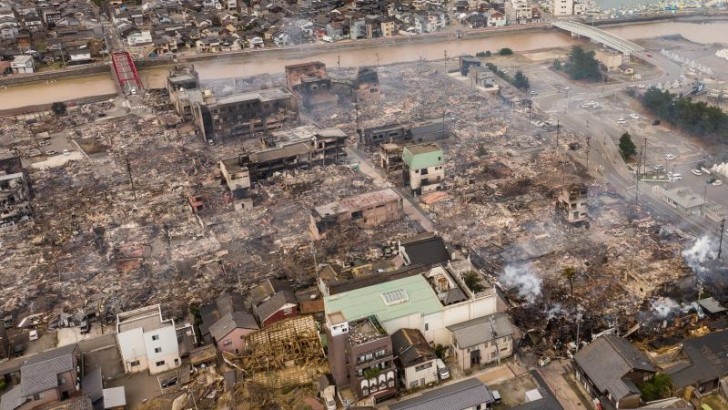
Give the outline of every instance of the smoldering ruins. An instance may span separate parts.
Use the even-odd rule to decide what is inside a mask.
[[[22,180],[31,182],[21,217],[3,226],[0,311],[19,318],[40,311],[48,324],[64,313],[91,310],[110,320],[116,312],[160,302],[169,317],[185,318],[191,305],[208,303],[225,289],[244,293],[264,278],[284,280],[297,290],[313,286],[316,267],[324,263],[340,273],[385,259],[387,244],[424,232],[430,223],[452,251],[469,258],[499,290],[507,308],[524,335],[522,348],[565,356],[578,331],[583,339],[607,331],[653,340],[710,323],[695,302],[701,289],[720,301],[725,295],[725,284],[708,239],[691,238],[670,221],[657,220],[643,207],[614,193],[607,183],[587,176],[583,167],[585,138],[548,125],[549,116],[512,97],[506,83],[499,92],[473,85],[458,72],[444,73],[442,63],[422,62],[373,68],[330,68],[318,63],[290,67],[285,72],[250,78],[207,81],[188,67],[176,67],[166,89],[147,92],[143,109],[126,110],[106,102],[73,107],[66,116],[42,115],[2,119],[4,145],[26,160]],[[338,207],[344,199],[394,187],[414,203],[415,212],[398,206],[375,224],[359,221],[361,209],[350,212],[354,220],[333,227],[320,225],[331,215],[317,215],[315,210]],[[407,164],[400,161],[406,145],[434,143],[441,154],[427,183],[433,189],[403,189]],[[56,155],[38,152],[39,143],[47,139],[69,145],[69,151]],[[247,106],[246,116],[237,115],[240,104]]]

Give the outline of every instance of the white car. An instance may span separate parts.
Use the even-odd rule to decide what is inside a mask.
[[[665,157],[665,159],[670,160],[672,160],[676,158],[675,155],[671,154],[666,154]]]
[[[625,119],[621,118],[615,121],[618,122],[616,123],[623,125],[627,123],[627,121]]]
[[[533,90],[528,93],[531,95],[538,95],[538,92],[534,90]]]
[[[697,176],[701,176],[702,174],[702,172],[700,170],[696,169],[692,169],[691,172],[692,173]]]
[[[543,367],[547,365],[551,362],[551,358],[547,357],[548,356],[544,356],[539,359],[538,364],[541,367]]]
[[[639,119],[639,116],[637,114],[633,113],[629,114],[630,118],[635,119]]]
[[[438,375],[441,381],[449,378],[450,374],[449,370],[442,360],[438,358],[436,361],[436,366]]]
[[[716,186],[721,186],[723,183],[723,181],[721,180],[715,180],[712,184],[712,185],[718,187]]]

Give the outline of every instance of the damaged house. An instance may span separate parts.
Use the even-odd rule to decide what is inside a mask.
[[[261,328],[265,328],[277,322],[290,318],[295,317],[299,315],[299,308],[297,299],[289,287],[280,282],[269,279],[267,279],[251,290],[248,300],[254,315],[260,325]]]
[[[349,225],[354,225],[362,227],[373,227],[389,221],[401,219],[403,215],[403,204],[401,196],[393,189],[389,188],[383,190],[371,192],[347,198],[340,201],[315,207],[312,212],[310,227],[311,234],[316,240],[325,236],[329,230]]]
[[[588,218],[587,208],[588,204],[588,187],[582,183],[575,183],[563,187],[559,193],[556,205],[556,213],[564,220],[573,224],[577,224],[586,222]]]
[[[20,158],[16,155],[9,152],[0,153],[0,227],[12,225],[22,221],[30,219],[32,212],[30,201],[30,187],[28,175],[22,166]]]

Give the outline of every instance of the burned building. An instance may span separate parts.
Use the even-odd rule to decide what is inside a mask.
[[[170,69],[167,79],[166,87],[170,97],[176,91],[183,89],[187,90],[199,88],[199,73],[195,70],[194,65],[188,64],[182,64],[180,65],[176,65]]]
[[[334,379],[339,389],[350,388],[358,398],[372,396],[377,401],[392,397],[396,392],[397,369],[394,363],[392,344],[391,339],[374,315],[348,322],[342,312],[333,312],[326,316],[327,333],[329,344],[329,362]]]
[[[471,56],[461,56],[460,59],[460,71],[461,75],[465,77],[468,76],[470,69],[476,67],[481,67],[482,62],[478,59]]]
[[[326,235],[328,231],[344,225],[355,225],[363,227],[372,227],[390,221],[401,219],[403,215],[403,206],[402,197],[392,188],[381,190],[346,198],[340,201],[316,207],[312,211],[310,226],[311,234],[315,239],[319,239]]]
[[[256,132],[267,131],[281,128],[283,124],[298,121],[298,111],[296,99],[290,92],[282,88],[269,89],[235,94],[218,98],[209,90],[202,91],[202,101],[194,103],[193,110],[194,121],[202,137],[209,142],[221,143],[227,138],[249,135]]]
[[[379,157],[379,161],[381,168],[388,172],[399,170],[402,168],[403,161],[402,160],[402,152],[403,148],[399,145],[390,143],[380,144]]]
[[[304,63],[285,66],[285,75],[288,88],[293,91],[297,91],[302,82],[303,79],[308,78],[312,78],[323,79],[327,78],[326,66],[323,62],[318,61],[314,62]]]
[[[311,111],[317,109],[330,109],[337,106],[339,99],[338,95],[332,90],[332,81],[328,78],[323,78],[307,77],[302,79],[297,91],[301,97],[303,106],[306,111]]]
[[[578,224],[587,222],[588,216],[587,210],[588,192],[588,187],[582,183],[578,183],[568,185],[562,188],[559,194],[556,205],[557,214],[566,221],[573,224]]]
[[[222,177],[229,190],[234,207],[239,210],[253,207],[252,192],[253,184],[257,181],[266,179],[274,173],[311,165],[324,165],[337,162],[347,154],[342,150],[345,146],[347,137],[344,132],[336,128],[319,130],[308,127],[300,127],[296,129],[272,134],[270,138],[264,138],[264,144],[268,147],[257,151],[247,152],[231,158],[222,159],[219,164]]]
[[[368,146],[373,146],[385,143],[402,143],[409,140],[408,128],[403,125],[397,124],[389,124],[387,125],[372,127],[363,129],[360,133],[359,143]]]
[[[355,85],[355,90],[357,97],[357,101],[364,102],[379,101],[381,95],[378,75],[377,71],[369,67],[363,67],[358,69]]]
[[[32,213],[32,209],[30,203],[31,196],[29,178],[22,166],[20,157],[8,151],[0,153],[0,227],[9,226],[30,219]]]
[[[426,144],[409,145],[404,147],[402,156],[403,160],[403,173],[404,185],[410,189],[416,194],[420,195],[440,189],[445,176],[444,167],[444,156],[442,151],[438,145],[433,143],[424,143]]]

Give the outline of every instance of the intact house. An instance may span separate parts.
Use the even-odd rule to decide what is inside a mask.
[[[513,355],[513,349],[515,333],[515,329],[508,316],[502,312],[474,319],[458,324],[447,326],[452,334],[451,348],[459,366],[464,370],[499,361]]]
[[[728,376],[728,331],[713,332],[701,337],[688,339],[683,341],[679,358],[683,359],[680,363],[666,370],[666,374],[670,376],[673,387],[676,392],[691,386],[703,395],[718,388],[720,384],[720,380]]]
[[[689,215],[701,215],[703,206],[706,203],[703,197],[694,193],[693,191],[688,188],[683,188],[679,187],[668,189],[667,190],[659,186],[653,187],[653,191],[663,198],[668,204],[682,212]]]
[[[442,183],[445,177],[444,164],[444,156],[442,151],[438,145],[434,143],[423,143],[425,144],[409,145],[404,147],[402,156],[403,160],[403,171],[404,185],[410,189],[414,194],[419,195],[424,194],[441,189]]]
[[[422,387],[438,382],[438,375],[436,363],[437,357],[434,350],[427,341],[418,329],[405,329],[398,330],[391,335],[392,343],[392,347],[394,352],[395,362],[399,370],[399,374],[406,389]]]
[[[231,312],[224,315],[211,326],[209,328],[210,335],[216,346],[218,351],[240,354],[245,350],[245,336],[260,329],[254,317],[248,313],[244,312]]]
[[[160,305],[158,304],[118,314],[116,326],[117,340],[125,372],[130,373],[136,373],[148,370],[152,375],[176,368],[181,365],[177,335],[173,319],[163,319]]]
[[[80,354],[77,343],[46,351],[32,356],[20,367],[20,383],[5,393],[0,400],[0,409],[4,410],[27,409],[37,408],[47,404],[71,398],[80,390],[80,376],[79,372]]]
[[[266,279],[250,291],[248,301],[257,320],[261,327],[264,328],[282,320],[293,317],[298,316],[299,312],[298,300],[289,287],[280,282],[269,279]]]
[[[210,304],[201,306],[200,311],[201,323],[199,327],[201,339],[207,343],[213,343],[213,339],[210,330],[213,325],[223,317],[229,314],[234,314],[240,312],[246,313],[247,311],[242,295],[234,293],[224,292]]]
[[[401,196],[390,188],[345,198],[340,201],[315,207],[312,211],[310,223],[310,232],[315,239],[321,239],[331,230],[338,229],[343,226],[355,225],[364,228],[373,227],[391,221],[400,220],[403,216],[403,201]]]
[[[34,62],[32,56],[28,55],[20,55],[15,57],[11,63],[11,67],[14,73],[21,74],[34,73]]]
[[[331,312],[326,315],[326,326],[328,341],[328,358],[332,374],[339,389],[346,387],[350,388],[358,398],[371,397],[376,401],[392,397],[397,393],[396,377],[397,371],[394,362],[391,339],[374,315],[348,321],[341,312]]]
[[[641,394],[638,384],[648,381],[657,371],[646,355],[636,348],[625,339],[612,335],[604,335],[596,339],[575,355],[576,378],[594,398],[607,400],[614,406],[621,409],[628,408],[638,408],[641,404]]]
[[[492,393],[484,383],[476,378],[471,378],[465,380],[432,390],[428,391],[421,395],[389,405],[390,410],[421,410],[425,409],[460,410],[483,410],[489,408],[495,403],[495,399]]]

